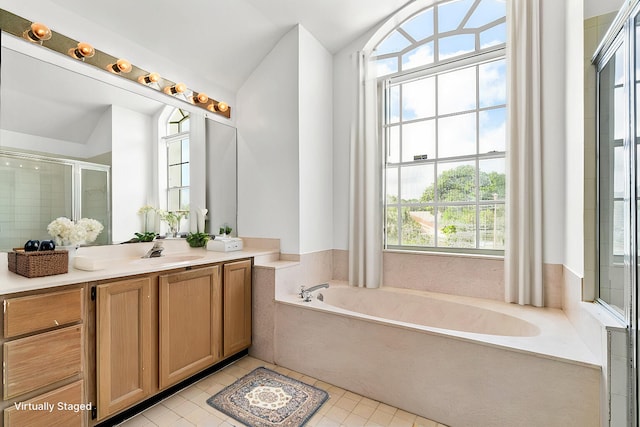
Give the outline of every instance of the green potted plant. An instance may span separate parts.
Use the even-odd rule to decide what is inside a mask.
[[[210,238],[209,234],[201,232],[197,232],[193,233],[189,233],[186,238],[186,239],[188,243],[191,247],[202,247],[206,246],[207,243]]]

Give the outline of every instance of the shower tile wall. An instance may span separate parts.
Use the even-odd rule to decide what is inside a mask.
[[[45,239],[49,237],[46,228],[49,222],[59,216],[71,216],[71,167],[67,165],[51,164],[22,159],[18,160],[2,157],[0,171],[0,250],[5,251],[21,246],[27,239]]]

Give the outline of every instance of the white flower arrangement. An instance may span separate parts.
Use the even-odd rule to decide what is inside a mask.
[[[63,246],[77,246],[81,244],[90,243],[96,240],[97,236],[101,233],[104,228],[100,222],[94,219],[83,218],[75,223],[68,218],[64,217],[59,217],[50,223],[47,227],[48,233],[54,238],[56,245]]]

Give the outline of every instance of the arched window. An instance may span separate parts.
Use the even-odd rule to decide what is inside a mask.
[[[437,1],[407,19],[390,32],[376,47],[372,56],[382,87],[381,114],[385,157],[384,168],[385,186],[385,246],[392,249],[431,250],[497,253],[504,249],[506,81],[505,51],[506,41],[506,0],[450,0]]]
[[[190,163],[189,152],[189,113],[177,107],[167,121],[167,135],[164,139],[166,143],[167,191],[167,211],[172,212],[183,212],[189,210]]]

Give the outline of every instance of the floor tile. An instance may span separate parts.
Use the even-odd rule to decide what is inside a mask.
[[[446,427],[441,424],[363,396],[303,374],[250,357],[245,357],[168,398],[121,424],[122,427],[240,427],[246,427],[241,423],[205,403],[209,398],[256,368],[263,366],[275,371],[315,386],[328,392],[329,398],[305,425],[310,427]]]

